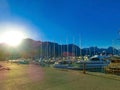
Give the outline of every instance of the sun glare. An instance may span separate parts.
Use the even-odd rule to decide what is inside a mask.
[[[19,45],[21,43],[22,39],[26,38],[25,31],[26,28],[25,28],[22,26],[14,24],[11,24],[7,23],[9,24],[1,24],[0,27],[1,32],[0,35],[0,43],[5,43],[11,46],[15,46],[14,47]]]
[[[25,26],[20,24],[19,26],[19,24],[7,23],[1,23],[0,26],[1,33],[0,34],[0,43],[5,43],[11,46],[14,46],[15,47],[19,45],[23,39],[27,37],[26,30],[27,30]]]
[[[19,45],[24,37],[24,34],[22,32],[18,31],[9,31],[5,32],[2,34],[1,41],[9,45],[14,46],[15,46]]]
[[[5,22],[1,22],[3,23],[0,23],[0,43],[5,43],[11,46],[17,47],[16,46],[20,45],[20,44],[23,39],[31,37],[31,35],[34,33],[30,34],[29,34],[31,29],[29,29],[29,26],[27,24],[21,23]]]

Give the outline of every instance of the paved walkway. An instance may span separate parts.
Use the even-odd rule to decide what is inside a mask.
[[[43,73],[42,69],[39,65],[29,64],[28,67],[27,71],[28,75],[32,81],[38,81],[43,79]]]

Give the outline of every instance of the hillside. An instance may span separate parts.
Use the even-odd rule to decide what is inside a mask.
[[[25,39],[24,39],[21,44],[17,47],[16,48],[12,47],[9,46],[3,43],[4,44],[0,44],[0,57],[1,61],[3,59],[7,59],[8,57],[13,58],[22,57],[26,58],[33,57],[38,57],[38,58],[42,56],[43,57],[52,57],[57,56],[55,57],[64,56],[68,56],[66,55],[73,56],[86,55],[101,54],[99,53],[113,54],[113,48],[111,47],[106,48],[108,49],[104,48],[92,47],[88,48],[84,48],[80,49],[77,45],[73,44],[63,45],[61,45],[57,43],[46,41],[47,42],[37,41],[33,40],[29,38]],[[116,49],[114,49],[114,53],[118,53],[118,50]]]

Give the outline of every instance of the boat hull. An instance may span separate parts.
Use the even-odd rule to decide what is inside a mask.
[[[54,68],[60,68],[73,69],[81,69],[81,71],[84,67],[84,64],[83,63],[81,64],[77,64],[76,66],[68,65],[70,64],[66,65],[62,64],[58,64],[54,65]],[[99,63],[95,64],[89,63],[85,63],[85,67],[86,71],[88,69],[97,69],[102,68],[108,65],[108,63],[103,63],[97,64]]]

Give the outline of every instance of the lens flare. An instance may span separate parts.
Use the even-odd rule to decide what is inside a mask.
[[[25,30],[22,26],[8,25],[4,25],[3,27],[2,25],[2,29],[0,26],[0,28],[2,31],[0,34],[0,43],[5,43],[12,46],[18,46],[25,37],[26,39],[27,35],[25,34]]]

